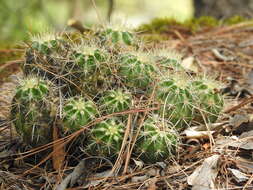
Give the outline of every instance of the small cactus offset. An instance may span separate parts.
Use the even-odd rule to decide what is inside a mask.
[[[128,46],[135,45],[136,37],[130,30],[130,29],[126,27],[126,22],[123,26],[123,24],[119,24],[113,23],[114,24],[110,24],[105,28],[107,29],[102,29],[99,33],[100,38],[102,38],[102,41],[113,44],[114,45],[124,45]]]
[[[63,108],[63,121],[66,132],[67,131],[73,132],[78,130],[82,127],[87,124],[98,115],[98,112],[96,107],[94,103],[90,100],[88,100],[82,97],[78,97],[80,98],[69,98],[66,102]]]
[[[55,120],[57,114],[56,111],[57,97],[51,84],[47,81],[34,77],[30,77],[22,80],[20,84],[17,88],[16,93],[14,97],[11,112],[11,118],[13,119],[13,123],[16,130],[21,136],[26,144],[34,147],[42,145],[48,143],[52,140],[52,125]]]
[[[20,81],[20,84],[17,89],[15,98],[16,97],[18,99],[27,101],[36,100],[41,100],[46,97],[46,96],[49,92],[49,87],[46,81],[42,80],[39,78],[34,77],[30,77]]]
[[[143,53],[141,52],[136,55],[132,54],[125,54],[120,57],[119,62],[119,75],[128,86],[131,87],[138,89],[145,89],[150,88],[150,87],[154,81],[154,77],[156,69],[155,65],[154,64],[153,65],[151,60],[149,60],[153,57],[148,55],[150,54]]]
[[[144,123],[138,139],[136,145],[136,153],[139,154],[140,158],[144,160],[146,162],[154,163],[156,162],[163,161],[173,156],[176,150],[176,149],[179,139],[178,135],[172,127],[167,121],[161,118],[157,115],[151,115]]]
[[[195,119],[198,122],[202,122],[200,123],[207,122],[215,122],[217,119],[219,114],[223,108],[224,104],[224,101],[222,95],[218,93],[218,91],[220,84],[213,80],[207,77],[202,77],[198,79],[195,79],[192,83],[193,93],[195,93],[195,101],[200,103],[199,104],[199,109],[196,110]]]
[[[123,139],[124,135],[125,128],[120,118],[113,118],[103,121],[100,123],[93,127],[89,133],[88,141],[87,150],[90,154],[95,155],[110,157],[111,158],[115,156],[119,153]]]
[[[190,78],[185,75],[175,75],[170,78],[162,80],[158,85],[156,95],[161,104],[160,114],[164,117],[168,119],[176,126],[181,128],[185,128],[189,126],[194,114],[193,99],[190,87]]]
[[[28,49],[27,49],[25,57],[26,57],[25,62],[23,66],[24,73],[27,75],[40,75],[41,77],[45,77],[45,75],[48,79],[52,79],[54,77],[54,73],[55,74],[61,70],[57,70],[57,72],[55,72],[55,68],[58,64],[58,63],[61,59],[61,54],[65,54],[68,52],[69,46],[66,41],[59,37],[55,35],[49,34],[45,35],[41,35],[34,37],[33,38],[31,44],[30,44]]]
[[[154,51],[153,55],[156,60],[158,67],[160,67],[160,71],[163,73],[168,73],[168,71],[180,71],[184,70],[184,69],[180,63],[181,63],[182,59],[182,55],[172,50],[161,49],[163,50]]]
[[[130,108],[131,106],[131,101],[132,98],[130,93],[122,90],[123,89],[118,89],[116,90],[111,90],[106,92],[104,96],[102,96],[100,101],[101,103],[101,109],[104,110],[105,110],[105,112],[109,114],[111,113],[124,111]]]
[[[100,48],[94,44],[87,44],[83,42],[83,43],[73,47],[72,51],[69,56],[67,62],[63,63],[62,70],[63,75],[72,83],[79,88],[82,92],[91,93],[93,95],[97,93],[96,89],[104,85],[104,81],[98,79],[102,79],[109,71],[108,67],[105,63],[109,58],[108,54],[105,49]]]

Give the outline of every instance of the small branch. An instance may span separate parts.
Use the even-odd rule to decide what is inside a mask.
[[[225,113],[229,113],[238,109],[248,104],[253,102],[253,96],[250,97],[244,100],[240,103],[239,104],[228,109],[223,112]]]

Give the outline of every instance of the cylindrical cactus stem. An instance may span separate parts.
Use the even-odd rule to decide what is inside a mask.
[[[173,50],[163,49],[159,50],[157,50],[153,52],[153,56],[155,57],[156,61],[156,63],[160,69],[161,73],[168,73],[168,71],[172,72],[179,71],[183,71],[184,69],[182,65],[181,66],[182,59],[182,55],[177,52]]]
[[[132,97],[130,93],[121,89],[116,89],[118,90],[112,90],[105,92],[105,95],[101,97],[100,104],[102,105],[100,106],[101,110],[105,110],[103,111],[108,114],[116,112],[121,112],[126,110],[130,108],[131,106],[131,99]]]
[[[92,121],[92,119],[95,119],[98,114],[98,112],[96,106],[92,101],[82,97],[74,97],[67,99],[63,108],[63,121],[66,132],[73,132],[78,130],[85,125]]]
[[[175,154],[179,140],[179,136],[170,124],[165,120],[157,115],[151,115],[143,124],[142,129],[138,137],[137,142],[135,146],[135,151],[140,157],[143,161],[151,163],[155,163],[161,161],[163,161],[171,157]]]
[[[94,73],[99,67],[101,62],[105,62],[107,60],[108,56],[105,50],[94,45],[90,45],[82,43],[78,45],[73,47],[73,52],[71,53],[71,57],[73,65],[70,65],[70,67],[65,69],[73,69],[74,75],[77,71],[78,73],[78,70],[74,70],[76,69],[74,68],[79,69],[80,74],[82,72],[85,77],[88,77]]]
[[[179,74],[181,75],[173,75],[169,78],[161,81],[160,82],[157,87],[156,96],[158,100],[159,100],[161,104],[160,115],[161,115],[172,122],[175,126],[181,128],[185,128],[190,125],[192,119],[194,114],[194,110],[192,93],[189,85],[190,79],[187,75],[183,75]]]
[[[139,53],[128,54],[124,54],[120,56],[119,61],[119,67],[118,72],[119,76],[123,79],[127,86],[136,88],[145,89],[149,88],[154,80],[154,75],[156,75],[156,68],[153,64],[152,61],[152,57],[147,53],[141,52],[137,52]]]
[[[102,48],[100,48],[94,44],[87,44],[81,43],[81,44],[73,46],[72,52],[69,57],[69,61],[62,64],[63,75],[70,81],[78,86],[83,91],[92,95],[96,95],[96,93],[104,87],[108,81],[105,80],[106,75],[111,71],[108,67],[107,62],[109,58],[109,54]],[[76,88],[72,85],[74,89]]]
[[[35,69],[36,71],[36,67],[40,72],[43,69],[36,66],[37,65],[45,66],[46,62],[48,64],[52,62],[54,58],[59,58],[58,54],[66,54],[69,48],[66,46],[68,46],[66,41],[55,35],[47,34],[44,35],[41,35],[32,37],[32,40],[30,45],[26,52],[26,60],[24,66],[24,70],[25,74],[31,74],[30,71],[34,74],[36,74],[34,70]]]
[[[124,27],[116,26],[108,26],[108,28],[100,33],[100,38],[102,38],[102,42],[103,41],[111,43],[115,45],[122,45],[122,44],[127,46],[134,45],[135,41],[135,38],[133,33],[128,29]]]
[[[218,92],[219,87],[220,88],[221,84],[218,83],[210,78],[206,77],[201,77],[203,78],[196,78],[196,79],[192,81],[192,87],[194,95],[195,102],[198,102],[198,109],[196,109],[195,120],[202,123],[207,122],[215,122],[217,119],[219,114],[223,108],[224,102],[223,96]]]
[[[48,143],[52,141],[52,126],[57,114],[56,107],[58,99],[55,92],[53,85],[49,82],[35,77],[30,77],[22,80],[17,88],[16,93],[13,99],[13,103],[11,111],[11,119],[13,120],[13,124],[18,134],[20,134],[24,142],[28,145],[34,147],[42,145]]]
[[[120,118],[115,117],[105,120],[93,127],[89,133],[87,149],[87,152],[93,155],[106,156],[104,157],[112,158],[116,156],[119,153],[123,139],[124,135],[125,127]]]

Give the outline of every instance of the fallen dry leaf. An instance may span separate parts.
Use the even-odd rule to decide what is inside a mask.
[[[218,173],[217,165],[220,157],[219,155],[214,155],[204,160],[203,164],[197,168],[195,170],[187,179],[188,184],[193,186],[193,189],[196,190],[209,190],[214,189],[214,181]]]
[[[228,168],[229,172],[230,170],[234,176],[236,181],[240,183],[240,182],[247,181],[249,178],[243,173],[236,169]]]

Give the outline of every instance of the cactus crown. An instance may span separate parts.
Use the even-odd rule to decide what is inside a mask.
[[[124,111],[130,108],[131,104],[131,94],[128,92],[121,89],[116,89],[118,90],[111,90],[105,93],[105,94],[101,99],[101,109],[105,109],[106,111],[106,113],[111,113]]]
[[[37,100],[35,99],[39,100],[45,97],[47,94],[49,90],[49,88],[45,81],[38,78],[32,77],[31,77],[20,81],[20,85],[17,87],[16,96],[18,98],[20,98],[24,100],[33,100],[31,99]]]
[[[160,119],[162,118],[157,115],[152,115],[143,123],[143,128],[140,135],[136,145],[137,147],[137,152],[139,152],[141,157],[146,160],[153,163],[159,161],[163,160],[172,156],[174,151],[176,150],[176,148],[178,141],[178,136],[175,131],[166,120]]]
[[[89,142],[87,149],[87,151],[91,153],[92,154],[110,157],[114,157],[120,150],[122,141],[123,141],[124,131],[124,125],[120,120],[119,118],[113,118],[103,121],[95,126],[91,129],[90,136],[88,140]]]
[[[107,29],[102,29],[101,35],[105,38],[106,41],[109,41],[116,45],[117,44],[125,45],[129,46],[134,44],[134,37],[133,32],[130,32],[130,28],[128,27],[126,23],[110,22],[105,28]]]
[[[95,105],[92,101],[88,100],[84,99],[86,98],[78,97],[80,98],[71,98],[67,100],[65,105],[63,108],[63,121],[67,130],[74,131],[80,129],[83,125],[88,124],[91,120],[95,118],[98,113],[98,112]]]
[[[175,51],[175,50],[162,49],[160,50],[156,50],[152,53],[154,57],[157,57],[161,64],[166,64],[164,63],[171,64],[173,65],[171,66],[179,66],[182,59],[182,55]]]
[[[138,53],[130,54],[125,54],[121,55],[121,57],[119,61],[119,74],[123,79],[128,86],[138,88],[148,88],[152,81],[153,81],[153,77],[155,76],[156,67],[152,63],[148,55],[141,52]]]

